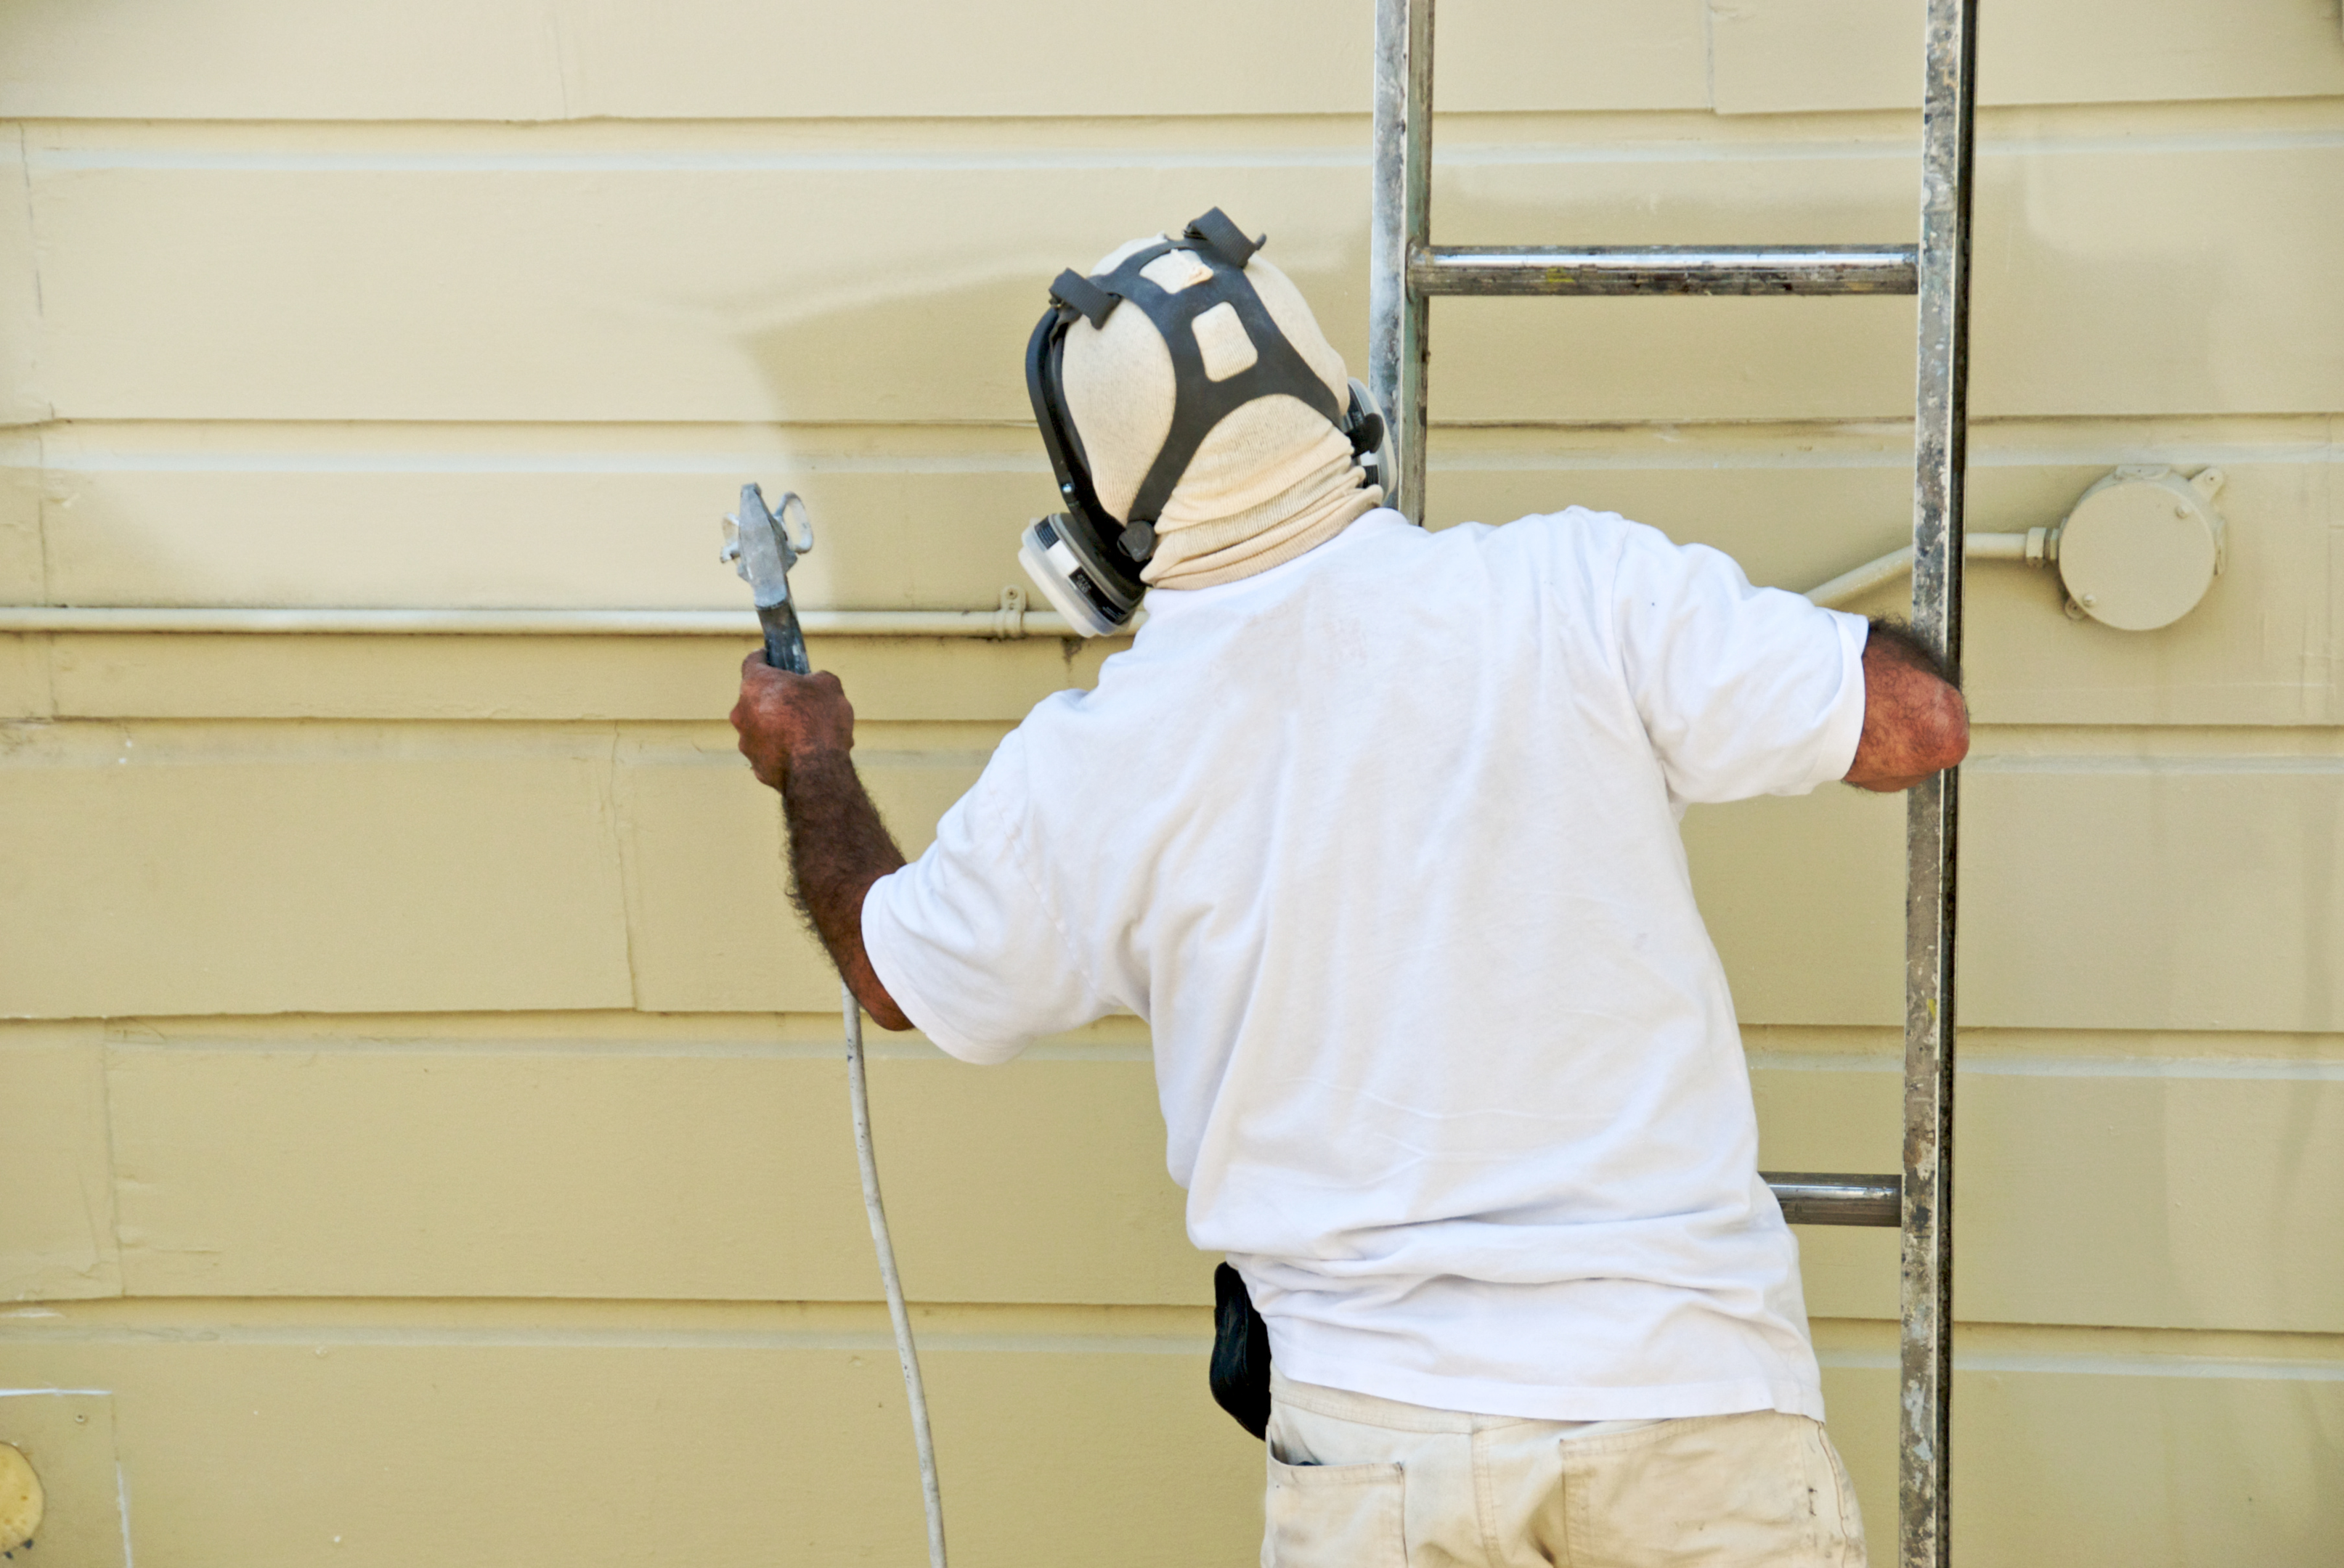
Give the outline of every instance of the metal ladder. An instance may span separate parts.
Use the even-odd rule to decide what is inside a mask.
[[[1432,246],[1430,230],[1433,0],[1377,0],[1370,269],[1370,386],[1392,427],[1399,508],[1421,524],[1425,492],[1429,299],[1435,296],[1805,295],[1918,294],[1913,629],[1949,661],[1960,658],[1971,187],[1977,0],[1927,0],[1919,246],[1557,247]],[[1958,777],[1951,770],[1910,791],[1907,830],[1905,1070],[1901,1175],[1766,1174],[1793,1222],[1901,1226],[1899,1562],[1903,1568],[1945,1568],[1948,1563],[1955,875]]]

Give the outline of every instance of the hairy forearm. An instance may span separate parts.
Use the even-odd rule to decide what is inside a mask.
[[[793,900],[867,1011],[884,1027],[898,1030],[911,1026],[870,965],[862,940],[861,910],[872,884],[904,864],[904,859],[864,787],[845,749],[823,749],[793,757],[781,787],[788,827]]]

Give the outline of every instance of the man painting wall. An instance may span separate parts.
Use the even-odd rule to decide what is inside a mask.
[[[747,664],[733,719],[758,778],[783,793],[800,902],[871,1016],[975,1063],[1005,1061],[1031,1040],[1125,1009],[1149,1023],[1169,1151],[1195,1245],[1228,1255],[1267,1328],[1272,1354],[1265,1563],[1311,1568],[1384,1563],[1849,1564],[1864,1561],[1853,1492],[1828,1440],[1791,1232],[1756,1171],[1756,1119],[1725,979],[1695,907],[1677,825],[1687,805],[1849,784],[1901,790],[1963,758],[1967,719],[1956,689],[1907,637],[1749,583],[1727,557],[1584,508],[1428,534],[1385,508],[1359,401],[1298,290],[1216,211],[1179,236],[1137,239],[1056,286],[1029,378],[1070,510],[1029,535],[1029,564],[1077,623],[1105,630],[1145,600],[1147,622],[1090,690],[1050,697],[1008,736],[918,861],[905,865],[853,769],[853,711],[838,680]]]

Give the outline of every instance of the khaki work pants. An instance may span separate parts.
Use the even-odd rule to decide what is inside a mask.
[[[1575,1423],[1450,1412],[1294,1382],[1273,1374],[1263,1568],[1865,1568],[1859,1510],[1843,1465],[1818,1422],[1772,1412],[1627,1423]]]

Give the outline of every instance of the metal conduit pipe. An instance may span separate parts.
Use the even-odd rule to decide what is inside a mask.
[[[1806,592],[1805,597],[1821,607],[1837,608],[1882,586],[1911,574],[1915,552],[1908,546],[1833,578]],[[2055,558],[2052,529],[2037,527],[2022,533],[1971,533],[1964,538],[1965,559],[2011,560],[2040,567]]]
[[[747,610],[601,608],[165,608],[0,606],[0,632],[527,636],[709,636],[753,638],[761,633],[755,614]],[[1027,611],[1019,604],[989,610],[805,610],[799,617],[804,631],[811,636],[908,637],[963,637],[1008,640],[1075,635],[1063,617],[1053,611]]]
[[[0,606],[0,633],[308,635],[757,637],[760,624],[752,611],[728,609],[68,607]],[[799,620],[811,637],[969,638],[999,641],[1076,635],[1062,615],[1027,609],[1022,590],[1010,589],[998,608],[981,610],[803,610]],[[1914,553],[1908,546],[1810,588],[1805,597],[1822,606],[1836,607],[1910,573]],[[1967,558],[2015,560],[2040,566],[2052,559],[2051,530],[2040,527],[2020,533],[1967,535]]]

